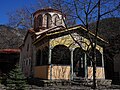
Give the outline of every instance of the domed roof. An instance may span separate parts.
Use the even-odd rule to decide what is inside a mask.
[[[60,14],[62,14],[62,12],[58,10],[50,8],[42,8],[44,9],[37,10],[37,11],[33,13],[33,16],[37,14],[37,13],[46,12],[56,12]]]

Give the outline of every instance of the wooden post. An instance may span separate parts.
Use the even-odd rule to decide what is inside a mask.
[[[73,49],[71,49],[71,70],[70,68],[71,74],[70,72],[71,76],[70,74],[71,78],[70,76],[71,80],[73,80]]]
[[[102,68],[104,69],[103,72],[104,75],[103,79],[105,79],[105,70],[104,63],[104,59],[103,52],[101,53],[102,55]]]
[[[84,57],[85,61],[84,59],[85,71],[85,77],[87,80],[87,61],[86,52],[85,54],[85,59]]]
[[[52,80],[52,68],[51,59],[51,54],[52,56],[51,52],[52,54],[52,49],[50,45],[49,47],[49,57],[48,61],[49,59],[48,63],[50,66],[50,80]]]

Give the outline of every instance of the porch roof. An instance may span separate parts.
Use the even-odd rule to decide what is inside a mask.
[[[35,34],[38,35],[40,37],[36,39],[33,43],[33,44],[35,44],[40,41],[41,39],[46,38],[48,36],[59,34],[64,32],[69,32],[69,31],[77,30],[77,29],[82,29],[83,31],[87,31],[83,26],[80,25],[73,26],[68,28],[67,30],[66,28],[61,28],[60,27],[57,29],[52,28],[53,30],[49,29],[49,30],[45,30],[46,31],[39,32]],[[97,36],[97,39],[99,39],[101,41],[105,43],[109,43],[105,40],[99,36]],[[91,34],[92,36],[95,36],[95,34],[93,32],[89,31],[90,34]],[[42,36],[42,34],[46,34]],[[41,36],[42,36],[42,37]]]

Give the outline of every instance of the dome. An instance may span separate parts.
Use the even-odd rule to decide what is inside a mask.
[[[39,32],[40,31],[51,28],[59,26],[66,26],[64,24],[64,20],[62,19],[65,19],[64,15],[58,10],[50,8],[46,8],[38,10],[33,14],[34,20],[34,27],[35,31]]]

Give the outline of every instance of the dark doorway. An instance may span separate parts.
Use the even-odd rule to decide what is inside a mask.
[[[85,59],[84,54],[84,53],[81,48],[76,48],[73,53],[73,72],[75,77],[85,77],[85,62],[84,57]]]

